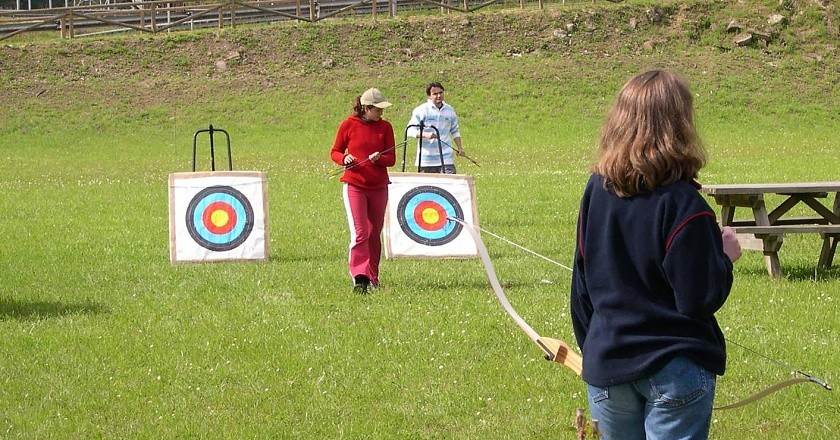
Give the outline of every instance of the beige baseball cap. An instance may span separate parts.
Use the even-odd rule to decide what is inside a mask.
[[[363,105],[371,105],[383,109],[391,106],[392,104],[386,100],[382,94],[378,89],[374,88],[370,88],[361,95],[360,102]]]

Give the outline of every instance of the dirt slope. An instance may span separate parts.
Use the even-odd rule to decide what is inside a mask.
[[[701,63],[707,54],[743,50],[764,63],[804,58],[837,69],[838,13],[835,4],[819,0],[789,0],[785,2],[701,1],[670,2],[656,8],[599,2],[595,5],[573,6],[550,5],[546,10],[512,9],[465,14],[385,19],[337,19],[312,24],[291,22],[265,26],[152,35],[129,35],[31,43],[7,39],[0,47],[0,104],[14,104],[15,100],[47,94],[65,100],[75,84],[104,83],[107,88],[93,88],[104,95],[146,95],[157,92],[174,99],[194,93],[206,80],[229,90],[261,90],[282,83],[306,82],[307,75],[373,70],[385,66],[406,65],[431,58],[439,62],[457,63],[485,57],[564,57],[585,63],[655,54],[665,57],[670,53],[691,54],[694,63]],[[732,41],[739,31],[759,35],[748,47],[737,47]],[[785,18],[775,25],[767,22],[774,13]],[[741,29],[728,33],[726,27],[736,20]]]

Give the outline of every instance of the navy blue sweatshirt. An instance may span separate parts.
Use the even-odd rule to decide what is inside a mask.
[[[592,175],[586,187],[580,207],[570,304],[575,335],[583,355],[583,379],[591,385],[603,387],[632,381],[653,374],[676,356],[689,357],[711,372],[721,376],[725,369],[725,340],[713,314],[725,303],[732,285],[732,263],[724,253],[720,229],[716,222],[715,214],[691,182],[676,182],[642,195],[623,198],[604,188],[602,176]]]

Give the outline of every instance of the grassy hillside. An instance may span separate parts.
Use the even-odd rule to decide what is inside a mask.
[[[832,90],[835,78],[839,13],[836,4],[819,0],[763,1],[746,2],[732,1],[659,1],[560,5],[552,2],[545,10],[523,9],[483,10],[477,13],[422,16],[405,15],[395,19],[342,19],[313,23],[284,23],[268,26],[149,35],[140,35],[26,43],[28,33],[14,38],[1,47],[0,85],[20,94],[6,94],[3,100],[16,99],[49,91],[41,100],[60,95],[65,84],[86,89],[101,81],[110,94],[136,95],[138,85],[162,91],[130,105],[134,108],[187,99],[183,95],[206,90],[202,87],[217,84],[257,93],[276,88],[307,90],[313,77],[325,81],[352,76],[374,78],[377,71],[436,67],[444,72],[464,68],[481,76],[484,65],[496,70],[526,59],[543,59],[568,65],[572,72],[584,69],[595,71],[594,81],[618,69],[622,78],[625,74],[618,66],[666,64],[689,75],[703,71],[714,77],[762,74],[779,77],[778,69],[806,69],[817,90],[804,90],[816,96]],[[749,47],[736,48],[727,26],[734,20],[741,24],[741,32],[762,32],[770,38],[767,42],[757,38]],[[780,24],[767,24],[772,13],[784,16]],[[567,78],[569,72],[559,71],[556,76]]]
[[[526,133],[534,127],[559,124],[577,139],[568,140],[588,149],[595,132],[581,130],[600,121],[616,90],[631,74],[650,67],[674,68],[688,78],[696,94],[700,124],[714,124],[717,129],[703,133],[712,146],[721,143],[727,148],[711,150],[721,155],[755,139],[746,139],[739,127],[748,126],[761,136],[770,135],[764,128],[786,126],[827,127],[827,131],[807,129],[809,136],[829,136],[835,129],[840,99],[838,58],[838,7],[827,1],[693,1],[551,4],[544,10],[524,9],[483,10],[479,13],[400,17],[396,19],[339,19],[310,24],[282,23],[270,26],[59,41],[19,36],[0,47],[0,117],[6,136],[69,127],[76,133],[102,134],[107,127],[136,129],[144,125],[171,145],[188,143],[191,131],[214,122],[247,136],[257,127],[273,127],[281,144],[303,136],[320,145],[329,145],[336,121],[346,113],[353,96],[368,87],[377,86],[396,104],[386,115],[394,121],[407,120],[411,108],[423,98],[422,85],[433,79],[447,84],[453,103],[481,103],[459,109],[476,145],[494,142],[496,130]],[[747,47],[737,47],[727,27],[732,20],[741,23],[741,32],[763,32],[771,37],[766,43],[759,39]],[[785,155],[784,147],[770,148],[782,139],[777,136],[755,161]],[[786,17],[779,25],[767,24],[772,13]],[[791,171],[783,176],[791,180],[807,173]],[[802,163],[812,160],[805,151]],[[511,113],[510,104],[522,110]]]

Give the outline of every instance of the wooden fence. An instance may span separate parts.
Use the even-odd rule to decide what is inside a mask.
[[[210,26],[235,26],[239,23],[290,20],[314,22],[347,13],[370,14],[375,20],[379,14],[395,17],[399,8],[436,8],[465,13],[472,12],[504,0],[484,0],[474,4],[467,0],[399,0],[371,0],[320,0],[273,0],[240,1],[232,0],[214,3],[157,0],[151,1],[116,3],[59,8],[9,11],[0,11],[0,41],[25,32],[57,29],[62,39],[98,33],[131,30],[150,33]],[[84,34],[76,33],[79,28],[98,29]],[[542,9],[544,0],[537,0],[538,7]],[[525,0],[519,0],[519,6],[524,7]]]

